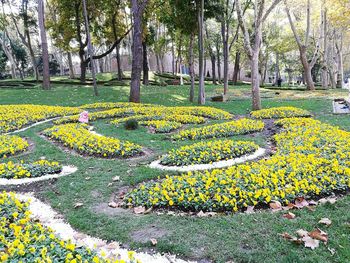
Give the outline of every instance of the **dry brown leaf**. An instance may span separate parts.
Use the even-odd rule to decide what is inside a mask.
[[[284,238],[291,241],[292,242],[299,244],[303,243],[302,242],[302,240],[294,236],[292,236],[288,233],[286,232],[282,234],[279,234]]]
[[[332,221],[328,218],[323,218],[318,222],[321,224],[327,225],[328,226],[332,224]]]
[[[303,237],[308,236],[308,231],[302,230],[304,229],[300,229],[297,231],[296,232],[299,237]]]
[[[290,240],[294,238],[289,234],[290,233],[285,232],[281,234],[280,235],[284,238]]]
[[[155,246],[157,245],[157,240],[152,238],[153,239],[150,239],[152,245]]]
[[[108,203],[108,206],[112,208],[117,208],[118,206],[119,205],[115,202],[112,202]]]
[[[248,206],[246,211],[245,212],[245,213],[250,214],[254,213],[254,206]]]
[[[146,210],[146,208],[142,206],[139,206],[134,208],[134,213],[137,214],[143,214]]]
[[[272,210],[277,211],[282,210],[282,206],[280,202],[278,201],[271,201],[269,205]]]
[[[291,219],[293,219],[297,216],[293,213],[289,212],[289,213],[283,215],[284,218]]]
[[[309,231],[309,236],[314,239],[316,239],[322,241],[326,243],[328,242],[328,235],[327,233],[323,231],[318,228],[314,230],[310,232]]]
[[[303,208],[309,206],[309,204],[305,199],[304,197],[299,197],[295,199],[295,207],[298,208]]]
[[[74,208],[79,208],[83,206],[84,204],[79,202],[74,204]]]
[[[319,240],[314,239],[309,236],[306,236],[302,238],[303,243],[304,241],[304,246],[308,248],[311,248],[313,250],[318,247],[319,247]]]

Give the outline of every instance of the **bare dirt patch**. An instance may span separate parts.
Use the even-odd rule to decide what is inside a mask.
[[[171,234],[171,231],[170,231],[154,225],[148,225],[141,229],[134,231],[130,232],[130,234],[129,234],[131,238],[134,242],[145,243],[149,242],[151,238],[152,239],[159,239]]]

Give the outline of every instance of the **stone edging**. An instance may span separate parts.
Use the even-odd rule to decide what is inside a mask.
[[[16,194],[16,197],[25,202],[30,201],[29,209],[31,212],[31,217],[38,220],[43,225],[52,229],[58,236],[64,240],[71,240],[71,242],[79,246],[84,246],[96,251],[99,255],[104,254],[110,258],[114,258],[120,255],[121,259],[128,260],[128,250],[121,248],[120,247],[118,242],[108,242],[76,231],[67,223],[63,220],[61,215],[56,212],[49,206],[33,196],[33,193],[27,194]],[[179,259],[172,255],[164,255],[156,254],[152,255],[145,253],[136,253],[135,258],[140,260],[143,263],[196,263],[193,261],[186,261]]]
[[[215,162],[211,164],[198,164],[186,166],[168,166],[162,165],[160,164],[161,160],[157,160],[153,162],[148,166],[152,168],[163,170],[172,171],[187,172],[201,170],[206,170],[224,168],[232,166],[236,164],[244,163],[244,162],[253,160],[265,155],[266,151],[266,149],[262,148],[260,148],[252,154],[250,155],[245,155],[241,157],[233,159],[216,162]]]
[[[77,170],[77,168],[73,166],[63,166],[61,172],[57,174],[48,174],[43,176],[30,178],[31,177],[26,178],[16,179],[10,179],[0,178],[0,185],[19,185],[32,183],[47,180],[67,176],[76,172]]]
[[[62,118],[63,117],[56,117],[48,119],[38,122],[37,122],[26,127],[21,129],[6,133],[5,134],[5,135],[9,135],[19,133],[29,129],[36,126],[49,122]]]

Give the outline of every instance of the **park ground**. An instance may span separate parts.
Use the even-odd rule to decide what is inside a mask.
[[[178,255],[182,258],[196,260],[203,262],[350,262],[350,196],[344,196],[334,204],[319,205],[313,212],[305,209],[295,211],[296,219],[288,220],[282,217],[282,212],[273,213],[265,210],[252,214],[244,214],[240,213],[209,218],[150,214],[136,215],[130,211],[119,209],[110,209],[107,204],[114,194],[126,187],[134,186],[144,181],[164,177],[167,173],[148,168],[145,164],[173,148],[184,144],[184,142],[171,142],[163,135],[147,133],[146,128],[140,128],[134,131],[127,131],[122,127],[115,127],[102,120],[95,123],[96,131],[104,135],[113,136],[145,146],[153,152],[153,156],[141,161],[109,160],[94,158],[86,158],[65,152],[37,134],[52,124],[39,125],[19,134],[30,139],[36,146],[27,154],[9,159],[33,161],[43,156],[62,163],[77,166],[79,170],[71,176],[54,181],[22,187],[15,187],[3,189],[21,192],[35,191],[36,195],[62,214],[74,228],[88,234],[109,240],[117,240],[127,247],[135,250],[167,252]],[[99,86],[100,96],[94,98],[91,86],[76,85],[52,84],[52,91],[46,91],[36,88],[0,88],[0,104],[32,104],[74,106],[96,102],[113,102],[128,101],[129,86]],[[311,111],[315,118],[327,123],[338,126],[350,132],[350,115],[332,115],[332,98],[348,96],[348,91],[338,90],[321,90],[315,91],[262,89],[263,107],[286,106],[294,106]],[[187,101],[189,86],[150,86],[142,88],[141,94],[142,102],[171,106],[184,106],[193,105]],[[279,234],[286,232],[292,233],[299,229],[313,229],[318,226],[318,221],[326,216],[332,220],[332,225],[326,229],[329,236],[329,243],[313,250],[286,241]],[[251,109],[250,89],[248,85],[241,84],[230,89],[228,102],[222,103],[207,101],[207,106],[217,107],[228,111],[236,115],[247,115]],[[236,136],[236,140],[241,139],[252,140],[263,146],[267,140],[261,135],[253,136]],[[222,86],[206,85],[207,98],[222,92]],[[152,246],[149,238],[156,238],[158,242],[156,247]],[[85,204],[77,210],[73,205],[78,202]],[[113,182],[114,176],[120,176],[120,181]]]

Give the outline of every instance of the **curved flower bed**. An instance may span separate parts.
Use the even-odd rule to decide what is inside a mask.
[[[40,160],[30,164],[26,164],[22,162],[20,163],[14,163],[11,161],[7,163],[0,163],[0,178],[12,179],[29,178],[33,178],[38,177],[49,174],[54,174],[62,172],[62,166],[57,162],[50,162],[46,160]]]
[[[116,118],[123,118],[127,117],[143,115],[148,120],[155,120],[159,119],[184,123],[204,123],[206,118],[216,119],[218,120],[231,119],[233,115],[225,111],[219,109],[208,107],[170,107],[151,105],[145,104],[148,106],[141,106],[142,104],[136,106],[124,107],[110,109],[108,110],[93,112],[89,114],[89,119],[92,121],[99,119]],[[54,122],[56,124],[62,124],[67,123],[78,122],[79,115],[76,115],[65,118],[63,118]],[[115,124],[119,123],[117,121]]]
[[[20,152],[24,152],[29,146],[28,142],[20,137],[19,136],[7,135],[0,135],[0,158],[5,158],[8,156],[13,155]]]
[[[239,141],[227,140],[218,140],[216,141],[202,142],[187,146],[184,146],[178,149],[171,150],[168,154],[161,158],[160,164],[170,166],[183,166],[197,164],[206,164],[236,158],[256,151],[259,147],[258,145],[252,142]]]
[[[46,227],[30,218],[29,204],[21,201],[12,193],[4,192],[0,194],[0,237],[1,243],[0,258],[1,262],[94,262],[109,263],[113,262],[118,263],[127,262],[123,260],[105,260],[89,249],[64,240],[58,237],[51,229]],[[135,263],[134,252],[130,252],[128,263]]]
[[[36,105],[0,105],[0,133],[6,133],[12,131],[17,130],[29,124],[33,123],[50,118],[64,116],[68,115],[77,114],[81,111],[79,108],[71,107],[50,106]]]
[[[299,108],[291,107],[277,107],[273,108],[265,109],[262,110],[251,112],[251,116],[258,119],[278,119],[282,118],[301,117],[311,117],[311,113],[308,111]]]
[[[66,146],[80,153],[95,156],[111,158],[112,157],[131,157],[142,153],[142,147],[133,143],[126,141],[121,141],[115,138],[103,136],[91,133],[88,129],[88,126],[81,124],[66,124],[64,125],[55,126],[44,131],[43,134],[54,140],[62,143]]]
[[[153,107],[157,105],[151,104],[144,104],[128,102],[101,102],[99,103],[86,104],[79,107],[79,108],[86,109],[108,109],[119,108],[138,107]]]
[[[171,121],[159,120],[154,120],[152,121],[144,121],[140,122],[140,124],[154,128],[155,132],[158,133],[168,133],[181,127],[183,125],[180,123]]]
[[[263,130],[264,126],[264,122],[260,121],[248,119],[240,119],[240,120],[229,122],[211,125],[199,128],[195,128],[181,131],[177,134],[171,137],[175,140],[183,140],[188,139],[193,140],[200,139],[215,138],[228,137],[236,135],[245,134],[253,132],[257,132]]]
[[[273,200],[286,204],[293,201],[297,196],[313,196],[330,194],[335,191],[350,189],[350,133],[329,125],[318,122],[309,121],[307,126],[304,122],[298,123],[295,119],[287,120],[283,121],[284,130],[274,137],[277,145],[277,152],[271,159],[234,166],[227,169],[218,169],[210,171],[188,173],[178,176],[169,177],[159,182],[147,182],[127,194],[124,201],[133,206],[160,207],[176,207],[184,210],[201,211],[237,211],[249,206],[254,206],[258,204],[267,204]]]
[[[173,114],[167,115],[154,115],[149,114],[145,115],[137,115],[116,119],[110,122],[113,124],[117,125],[132,119],[134,120],[141,121],[168,121],[175,122],[183,124],[200,124],[205,123],[205,118],[192,115],[177,115]]]

